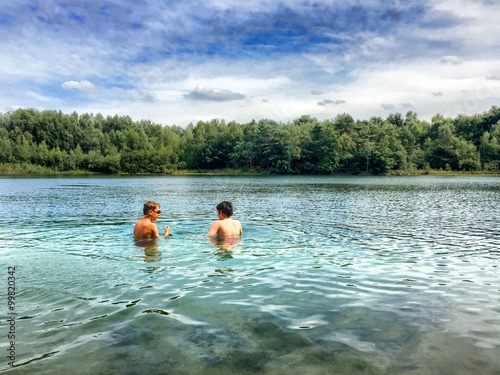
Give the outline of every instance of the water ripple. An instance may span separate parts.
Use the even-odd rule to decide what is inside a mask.
[[[0,371],[45,374],[69,373],[130,373],[187,371],[194,374],[227,373],[340,373],[347,368],[353,373],[431,373],[438,368],[454,374],[462,372],[493,374],[500,366],[500,291],[498,287],[500,236],[497,227],[499,194],[498,179],[376,178],[292,177],[280,179],[271,176],[267,178],[211,178],[42,179],[30,186],[8,182],[2,185],[0,214],[7,218],[0,226],[0,258],[3,264],[16,264],[20,304],[18,319],[19,340],[18,367]],[[132,224],[139,215],[146,182],[149,194],[162,202],[162,222],[174,227],[174,234],[150,247],[136,246],[131,237]],[[237,207],[235,215],[245,224],[242,241],[230,251],[219,248],[203,237],[214,218],[214,204],[223,199],[232,199]],[[20,222],[6,214],[15,209],[27,220]]]

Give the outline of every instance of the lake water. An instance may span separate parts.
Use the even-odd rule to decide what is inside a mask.
[[[275,177],[167,176],[159,177],[0,178],[1,343],[0,371],[9,374],[344,374],[500,374],[500,230],[500,177]],[[244,229],[242,240],[228,249],[203,237],[216,217],[215,205],[222,200],[231,200]],[[142,204],[149,199],[160,201],[163,214],[157,224],[172,226],[174,235],[145,248],[135,244],[132,238],[133,225],[142,215]],[[8,267],[15,267],[15,310],[7,311]],[[15,365],[9,367],[7,334],[13,330],[7,318],[15,316]]]

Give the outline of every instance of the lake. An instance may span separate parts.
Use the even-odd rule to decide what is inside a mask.
[[[345,374],[500,374],[500,228],[500,178],[496,177],[192,176],[29,178],[0,177],[0,250],[2,307],[0,372],[11,374]],[[241,242],[228,245],[213,243],[204,236],[216,216],[215,205],[224,199],[234,202],[234,218],[241,220],[244,231]],[[133,242],[133,225],[142,215],[142,206],[146,200],[160,201],[162,213],[157,226],[171,225],[173,235],[145,247]],[[7,306],[7,290],[15,283],[15,305]],[[6,336],[15,335],[13,348]]]

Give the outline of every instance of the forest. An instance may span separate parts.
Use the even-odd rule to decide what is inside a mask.
[[[411,111],[405,114],[393,113],[386,118],[372,117],[367,120],[356,120],[349,114],[338,114],[335,118],[321,121],[306,115],[286,123],[265,119],[241,124],[217,119],[190,124],[186,127],[159,125],[148,120],[134,121],[128,116],[103,116],[99,114],[65,114],[60,111],[25,109],[0,114],[0,173],[22,170],[32,174],[41,171],[68,171],[95,172],[108,174],[129,173],[178,173],[184,171],[208,172],[217,170],[278,174],[414,174],[418,171],[500,171],[500,107],[493,106],[488,112],[472,115],[459,115],[453,119],[436,114],[430,122],[418,119],[417,114]]]

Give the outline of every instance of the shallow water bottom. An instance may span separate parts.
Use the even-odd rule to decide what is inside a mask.
[[[419,374],[473,374],[479,370],[482,375],[499,374],[500,359],[491,351],[475,346],[473,340],[437,331],[421,332],[418,326],[402,321],[388,311],[376,311],[363,307],[352,307],[341,311],[331,311],[329,316],[321,317],[330,321],[315,329],[294,329],[283,326],[283,322],[274,316],[254,313],[246,316],[226,305],[212,306],[204,321],[182,321],[183,317],[161,309],[145,309],[132,316],[141,306],[134,306],[112,314],[114,323],[106,324],[109,317],[103,316],[83,323],[73,331],[74,342],[68,342],[64,330],[51,330],[52,340],[56,342],[59,335],[62,345],[7,372],[14,373],[59,374],[83,375],[88,374],[266,374]],[[205,312],[202,302],[190,307]]]

